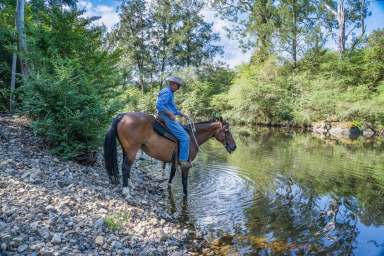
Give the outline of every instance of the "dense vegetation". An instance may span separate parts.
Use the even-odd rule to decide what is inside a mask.
[[[26,7],[26,24],[27,50],[19,52],[19,59],[24,59],[28,65],[28,76],[21,75],[17,77],[18,91],[18,111],[26,114],[33,119],[32,126],[35,132],[47,138],[55,153],[64,157],[85,160],[92,159],[95,149],[99,146],[101,137],[113,114],[120,108],[119,101],[114,99],[118,92],[118,86],[121,80],[119,72],[116,68],[119,57],[118,53],[106,50],[103,46],[103,28],[91,25],[92,19],[82,17],[83,11],[79,10],[74,3],[70,1],[62,5],[52,2],[47,3],[39,0],[31,0]],[[4,96],[9,96],[8,85],[10,78],[11,55],[13,49],[15,32],[11,25],[9,30],[2,26],[1,32],[9,37],[1,37],[2,57],[1,88]],[[8,23],[13,25],[16,6],[14,2],[6,0],[1,3],[2,8],[1,19],[9,18]],[[4,111],[8,106],[6,98],[2,98],[0,106]]]
[[[366,1],[322,1],[300,0],[290,1],[218,0],[212,1],[212,6],[220,17],[230,21],[229,35],[238,39],[241,46],[254,52],[251,61],[232,70],[217,61],[217,57],[224,51],[218,44],[219,36],[212,29],[212,24],[206,22],[202,15],[204,1],[146,1],[142,0],[122,1],[118,11],[120,19],[119,23],[109,30],[105,27],[95,25],[96,17],[86,18],[75,0],[46,0],[16,1],[25,3],[24,29],[19,19],[15,28],[15,17],[21,17],[14,0],[0,0],[0,111],[9,111],[10,95],[16,95],[16,111],[32,117],[34,130],[48,138],[56,153],[64,157],[81,159],[89,158],[99,145],[101,137],[114,114],[118,111],[144,111],[153,113],[156,96],[160,88],[164,86],[164,78],[170,74],[177,74],[186,79],[188,85],[176,98],[182,109],[194,118],[200,120],[216,115],[222,115],[236,123],[248,124],[307,125],[317,121],[348,121],[354,125],[363,126],[366,122],[378,128],[384,127],[384,29],[367,34],[365,20],[369,13]],[[16,75],[16,93],[11,92],[12,56],[17,56]],[[333,36],[336,40],[336,50],[326,49],[324,44],[331,41]]]
[[[254,124],[272,124],[309,125],[313,122],[326,120],[333,121],[349,121],[355,125],[360,126],[367,122],[378,127],[384,126],[384,54],[384,30],[379,30],[371,34],[365,47],[354,51],[340,58],[339,54],[333,51],[325,50],[315,57],[309,54],[298,61],[295,68],[290,64],[280,64],[279,59],[275,56],[270,57],[262,63],[252,63],[239,67],[237,74],[228,92],[220,96],[227,105],[227,116],[238,122]]]

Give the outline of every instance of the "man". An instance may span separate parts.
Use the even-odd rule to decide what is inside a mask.
[[[176,121],[176,116],[178,115],[188,119],[188,116],[180,112],[177,108],[174,102],[174,92],[180,89],[180,87],[184,85],[184,81],[178,77],[173,76],[167,78],[168,86],[160,91],[157,99],[156,108],[159,115],[161,119],[165,122],[167,127],[171,130],[172,134],[178,139],[179,143],[179,161],[182,168],[190,168],[191,166],[188,160],[189,156],[189,147],[190,139],[188,134],[179,122]]]

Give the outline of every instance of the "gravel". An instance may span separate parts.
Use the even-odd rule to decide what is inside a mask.
[[[110,186],[103,164],[101,152],[94,166],[85,166],[69,161],[63,161],[50,154],[43,139],[33,135],[29,128],[27,119],[8,115],[0,115],[0,255],[196,255],[209,245],[202,237],[196,236],[195,228],[182,226],[166,208],[164,201],[167,199],[166,180],[168,172],[162,170],[160,163],[144,164],[149,161],[138,161],[131,173],[133,187],[129,188],[131,196],[127,199],[123,196],[121,186],[116,187]]]

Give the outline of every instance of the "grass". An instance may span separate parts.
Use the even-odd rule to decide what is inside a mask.
[[[104,223],[108,229],[112,231],[116,231],[122,229],[124,225],[128,222],[129,218],[129,214],[127,213],[118,213],[120,214],[116,214],[105,217],[104,222]]]

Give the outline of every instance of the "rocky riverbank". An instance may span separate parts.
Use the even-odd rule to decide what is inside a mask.
[[[322,121],[320,122],[315,122],[304,126],[300,125],[282,124],[258,124],[255,126],[245,126],[247,125],[240,126],[239,132],[241,135],[248,136],[252,133],[252,129],[260,128],[275,129],[279,129],[305,132],[309,132],[318,137],[325,140],[329,139],[336,140],[349,143],[357,139],[368,139],[372,141],[376,139],[381,141],[384,137],[384,129],[376,127],[368,122],[364,122],[363,124],[355,124],[352,122],[326,121]]]
[[[132,170],[132,179],[131,198],[125,198],[121,192],[121,187],[114,188],[109,184],[100,155],[95,166],[85,166],[69,161],[62,161],[52,156],[48,151],[43,140],[32,134],[25,119],[1,115],[0,121],[0,255],[196,255],[209,245],[193,227],[180,224],[176,217],[168,211],[165,202],[168,191],[166,191],[168,171],[163,171],[159,163],[146,165],[147,161],[139,161]],[[206,248],[203,252],[210,252]]]

